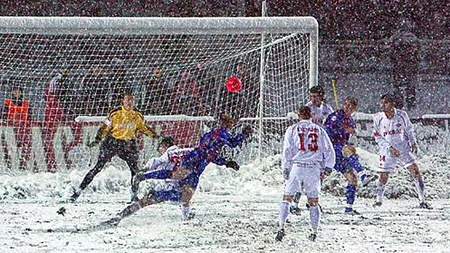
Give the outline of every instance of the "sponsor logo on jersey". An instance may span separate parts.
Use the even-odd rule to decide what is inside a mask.
[[[136,125],[132,123],[120,123],[122,124],[118,124],[116,127],[116,129],[123,129],[134,130],[136,129]]]
[[[383,132],[383,136],[392,135],[398,134],[402,134],[403,130],[402,132],[402,129],[393,130],[395,129],[392,130]]]

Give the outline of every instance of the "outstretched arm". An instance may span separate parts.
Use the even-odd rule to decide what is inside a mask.
[[[237,171],[240,167],[234,160],[228,159],[220,155],[218,155],[212,162],[215,164],[220,165],[225,165],[227,168],[231,168]]]
[[[99,143],[105,138],[108,132],[111,128],[110,126],[105,123],[103,123],[99,128],[98,130],[95,138],[94,141],[87,143],[87,146],[90,147],[96,146]]]

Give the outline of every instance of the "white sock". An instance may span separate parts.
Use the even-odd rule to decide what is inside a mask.
[[[386,184],[384,184],[378,183],[377,191],[376,202],[382,202],[386,186]]]
[[[279,230],[284,229],[285,224],[288,216],[289,214],[290,202],[286,201],[282,201],[280,205],[280,209],[279,218],[280,219],[279,224]]]
[[[188,207],[183,206],[181,207],[182,215],[182,219],[186,219],[188,214],[190,213],[191,209],[188,205]]]
[[[320,216],[321,216],[319,207],[317,205],[315,206],[310,206],[309,210],[310,212],[310,218],[311,226],[313,233],[317,233],[317,230],[319,226],[320,220]]]
[[[422,178],[418,178],[420,179],[414,179],[414,182],[418,196],[420,202],[424,202],[424,184]]]

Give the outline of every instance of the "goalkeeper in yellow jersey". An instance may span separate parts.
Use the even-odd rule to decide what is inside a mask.
[[[114,109],[110,112],[107,119],[100,127],[94,141],[87,144],[88,147],[93,147],[101,142],[100,151],[97,163],[86,175],[78,188],[68,200],[73,203],[79,197],[81,193],[91,182],[95,176],[104,168],[105,164],[111,160],[116,155],[125,161],[131,170],[131,180],[138,170],[138,150],[136,142],[136,132],[138,131],[150,137],[159,139],[160,137],[154,130],[146,125],[142,114],[134,108],[135,96],[130,92],[124,92],[122,98],[122,106]],[[132,202],[136,197],[136,190],[132,188]]]

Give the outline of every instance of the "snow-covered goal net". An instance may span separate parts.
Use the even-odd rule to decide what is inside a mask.
[[[119,94],[126,89],[132,89],[136,96],[136,107],[144,114],[148,124],[153,125],[161,134],[174,136],[181,146],[192,146],[196,144],[200,135],[213,124],[213,119],[221,112],[229,112],[254,128],[255,134],[241,151],[247,159],[280,153],[283,133],[291,117],[305,101],[308,88],[317,84],[318,25],[313,17],[210,18],[103,18],[81,17],[0,17],[0,96],[2,108],[0,169],[5,171],[19,168],[38,171],[67,169],[78,165],[86,154],[91,164],[95,162],[98,149],[89,150],[83,146],[94,137],[100,121],[104,119],[110,110],[120,105]],[[139,136],[140,158],[142,163],[156,153],[154,140]],[[237,76],[244,85],[238,93],[227,92],[225,83],[230,76]]]

